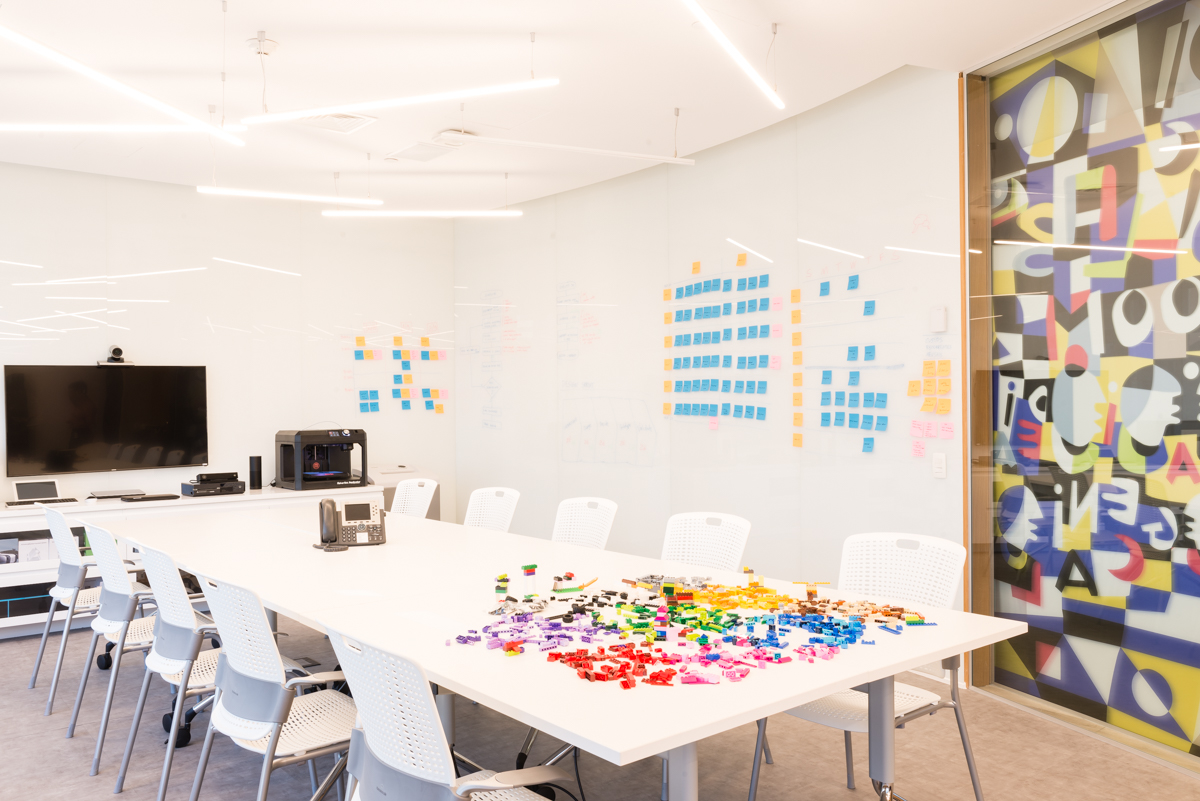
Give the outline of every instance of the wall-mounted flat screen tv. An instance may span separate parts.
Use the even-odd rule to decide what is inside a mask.
[[[9,477],[208,465],[206,367],[179,366],[87,366],[5,365],[4,374],[6,441],[6,470]]]

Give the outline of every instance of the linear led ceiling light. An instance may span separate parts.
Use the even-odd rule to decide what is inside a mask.
[[[1075,249],[1120,252],[1141,253],[1180,254],[1186,254],[1188,250],[1129,247],[1104,246],[1030,242],[1025,242],[1009,240],[994,240],[993,244],[1017,245],[1035,247],[1039,246],[1060,249]]]
[[[301,274],[293,272],[246,263],[216,257],[212,257],[215,261],[272,272],[299,277],[302,277]]]
[[[59,52],[37,42],[7,27],[0,25],[0,38],[9,41],[108,88],[167,115],[193,129],[204,131],[230,144],[244,146],[244,142],[228,133],[155,98],[87,66]]]
[[[478,143],[538,149],[555,150],[585,154],[677,164],[690,166],[696,163],[691,159],[679,158],[590,148],[558,144],[534,142],[479,136],[452,131],[446,131],[438,135],[438,139],[454,144]]]
[[[727,237],[727,241],[742,249],[748,253],[750,253],[770,263],[774,261],[740,243]]]
[[[212,131],[185,124],[62,124],[40,123],[0,123],[0,133],[24,133],[28,132],[45,133],[192,133],[211,134]],[[248,128],[243,125],[227,125],[220,129],[227,132],[242,132]]]
[[[510,218],[522,216],[522,211],[518,210],[434,210],[430,211],[414,210],[326,210],[321,213],[327,217],[380,217],[403,218],[444,218],[467,217],[492,218]]]
[[[763,92],[776,108],[782,109],[786,106],[776,93],[757,72],[700,6],[697,0],[681,0],[716,41],[720,44],[734,61],[746,74],[759,89]]]
[[[555,86],[559,84],[559,78],[548,78],[475,88],[383,100],[359,102],[332,106],[250,116],[242,119],[242,123],[249,125],[297,120],[302,118],[341,113],[355,113],[368,110],[425,104],[443,101],[457,100]]]
[[[865,258],[864,256],[840,249],[803,239],[797,239],[798,242],[819,248],[836,252],[851,256],[855,258]]]
[[[939,252],[888,246],[884,246],[884,249],[896,251],[943,257],[950,258],[960,258],[960,254],[954,253]]]
[[[16,266],[37,268],[39,269],[44,268],[40,265],[36,265],[16,262],[4,260],[0,260],[0,264],[3,264]]]
[[[310,195],[241,189],[207,186],[196,186],[198,193],[214,195],[304,201],[331,204],[364,205],[382,205],[384,201],[377,199]]]

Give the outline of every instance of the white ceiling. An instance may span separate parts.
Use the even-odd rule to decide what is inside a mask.
[[[830,100],[908,63],[955,72],[987,62],[1112,2],[1094,0],[837,0],[701,0],[708,13],[784,98],[787,108],[775,110],[678,0],[229,0],[225,16],[218,0],[3,0],[0,23],[204,120],[210,103],[221,107],[222,23],[226,19],[225,116],[230,123],[261,112],[263,83],[258,56],[244,42],[263,29],[280,47],[265,60],[267,104],[272,112],[528,80],[531,54],[529,31],[538,32],[533,55],[536,76],[560,78],[558,87],[467,101],[464,126],[479,135],[671,155],[675,106],[680,108],[678,149],[681,156],[736,138]],[[212,183],[240,187],[332,195],[337,171],[342,195],[367,194],[367,153],[371,153],[371,194],[395,208],[492,208],[505,203],[505,171],[511,203],[583,186],[649,166],[644,162],[476,144],[428,163],[383,160],[383,155],[463,124],[457,101],[372,112],[380,121],[349,136],[289,123],[253,126],[240,149],[196,134],[0,134],[0,161],[184,184]],[[0,40],[0,122],[167,123],[173,120]],[[777,64],[765,65],[773,21],[778,23]]]

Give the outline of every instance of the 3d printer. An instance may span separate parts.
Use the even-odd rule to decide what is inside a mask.
[[[367,445],[365,431],[358,429],[334,430],[278,431],[276,435],[276,487],[297,490],[313,490],[349,486],[367,486]]]

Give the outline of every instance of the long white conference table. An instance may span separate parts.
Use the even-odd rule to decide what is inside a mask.
[[[143,544],[169,553],[183,570],[254,589],[267,608],[320,631],[328,627],[420,662],[432,682],[620,766],[668,751],[670,799],[693,801],[699,796],[696,742],[850,687],[869,685],[873,719],[891,721],[893,676],[901,672],[1012,637],[1027,630],[1023,623],[947,610],[919,609],[935,627],[907,630],[900,636],[875,631],[875,645],[855,645],[827,661],[789,663],[754,671],[743,682],[663,687],[640,684],[631,692],[614,683],[588,683],[533,650],[512,659],[478,645],[445,645],[448,639],[498,620],[486,614],[494,602],[495,576],[508,573],[513,596],[525,592],[520,566],[537,563],[538,592],[549,596],[553,576],[569,571],[584,579],[599,578],[588,590],[626,589],[619,579],[645,575],[706,576],[725,584],[745,583],[743,575],[437,521],[387,515],[385,544],[330,553],[314,549],[318,528],[316,492],[311,506],[171,515],[111,522],[112,533],[133,545]],[[890,792],[894,779],[894,727],[880,724],[870,731],[870,775]],[[787,593],[798,589],[788,582],[768,580],[768,585]],[[875,602],[904,603],[904,599],[871,598]],[[747,741],[746,757],[752,760],[753,742]]]

